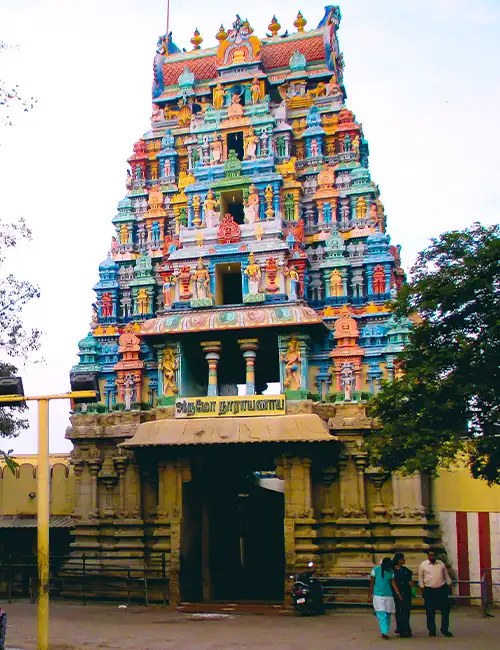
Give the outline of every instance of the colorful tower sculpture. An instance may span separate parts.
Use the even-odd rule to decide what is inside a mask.
[[[376,549],[386,550],[386,539],[403,539],[397,549],[421,549],[428,520],[418,484],[393,478],[368,467],[361,440],[373,425],[363,406],[384,380],[397,376],[397,355],[406,342],[410,323],[395,320],[390,303],[404,279],[399,248],[390,244],[383,204],[368,168],[369,151],[362,127],[345,103],[342,55],[338,47],[339,8],[328,6],[318,28],[305,32],[306,21],[300,12],[295,22],[296,32],[280,36],[277,17],[270,22],[268,37],[258,38],[248,21],[237,16],[229,30],[220,27],[215,48],[201,49],[202,37],[196,29],[191,52],[180,52],[170,34],[160,38],[154,60],[153,107],[150,129],[134,144],[126,179],[126,196],[119,202],[110,254],[100,266],[90,334],[80,342],[80,361],[71,372],[98,371],[103,403],[77,408],[67,435],[75,443],[74,460],[82,475],[78,509],[95,517],[77,526],[75,549],[117,548],[139,556],[145,549],[168,553],[171,594],[179,595],[180,539],[183,485],[198,466],[194,456],[169,454],[160,446],[222,442],[242,431],[261,434],[235,421],[272,402],[285,419],[268,440],[292,445],[270,462],[284,482],[286,575],[323,553],[325,572],[366,571]],[[230,432],[200,421],[190,439],[182,421],[171,422],[178,416],[228,415],[237,416]],[[299,449],[297,440],[328,444],[331,451],[313,459],[314,448]],[[306,413],[322,426],[309,435],[294,419]],[[155,445],[154,455],[133,449]],[[116,529],[107,521],[120,512]],[[340,443],[334,447],[326,422]],[[100,494],[106,495],[106,507],[99,509]],[[140,428],[155,424],[144,438]],[[225,400],[218,415],[214,409]]]
[[[341,12],[332,6],[316,31],[305,32],[302,14],[297,17],[298,32],[281,39],[277,34],[281,27],[275,18],[269,26],[273,37],[259,40],[248,22],[238,17],[227,32],[222,28],[217,35],[219,47],[202,51],[199,31],[193,36],[194,51],[181,56],[168,51],[162,38],[154,61],[153,108],[150,130],[134,145],[127,177],[127,195],[119,204],[110,256],[99,268],[101,279],[97,284],[97,326],[113,325],[118,336],[131,320],[157,364],[163,350],[152,350],[150,332],[171,334],[173,321],[184,319],[178,330],[199,330],[205,314],[217,317],[219,307],[249,310],[245,317],[257,328],[272,320],[272,313],[293,313],[289,322],[300,332],[305,309],[313,307],[316,318],[326,324],[322,341],[315,337],[300,352],[307,371],[293,391],[294,398],[315,395],[322,400],[351,401],[377,390],[381,379],[392,375],[392,342],[388,337],[389,301],[404,277],[399,263],[399,248],[390,245],[383,205],[368,169],[368,146],[361,126],[345,104],[342,57],[336,40]],[[189,395],[192,387],[180,337],[172,342],[186,371],[177,375],[175,395]],[[348,347],[360,351],[355,358],[345,354],[345,338],[328,334],[339,318],[352,324]],[[174,396],[145,389],[151,405]],[[282,350],[280,364],[281,389],[287,394],[284,354]],[[356,370],[355,383],[339,380],[352,369],[353,358]],[[98,343],[110,333],[96,326],[92,331]],[[376,329],[377,353],[372,355],[373,337],[363,335]],[[206,388],[216,392],[213,366]],[[327,367],[323,351],[326,345],[332,365]],[[148,382],[153,373],[144,373],[142,381]],[[325,383],[325,372],[335,377]]]

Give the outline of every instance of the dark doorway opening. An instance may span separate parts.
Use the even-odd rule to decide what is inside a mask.
[[[181,595],[184,602],[217,601],[227,602],[242,601],[279,602],[283,600],[284,576],[284,494],[279,491],[270,490],[260,486],[253,473],[239,463],[223,463],[220,457],[209,462],[193,463],[192,481],[184,493],[183,508],[183,528],[181,534]],[[213,472],[213,466],[226,468],[221,472]]]
[[[244,207],[242,203],[234,202],[228,203],[228,211],[233,217],[234,221],[240,225],[244,223]]]
[[[244,143],[243,134],[242,130],[237,132],[228,133],[227,138],[227,147],[228,151],[233,150],[235,151],[238,159],[242,161],[244,157]]]
[[[242,290],[241,263],[229,262],[216,265],[216,303],[219,305],[232,305],[243,303]]]

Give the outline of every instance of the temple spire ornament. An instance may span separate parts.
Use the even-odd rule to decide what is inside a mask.
[[[297,15],[297,17],[293,24],[297,29],[297,31],[301,33],[304,32],[304,28],[308,21],[304,18],[300,10]]]
[[[194,47],[194,50],[198,50],[201,49],[201,43],[203,42],[203,38],[200,35],[198,28],[196,28],[193,36],[190,40]]]
[[[278,33],[281,28],[281,26],[277,19],[275,15],[274,15],[272,19],[270,25],[269,23],[268,28],[271,33],[271,37],[274,38],[276,37]]]

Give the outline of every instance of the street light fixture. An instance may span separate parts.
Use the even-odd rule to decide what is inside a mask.
[[[37,549],[38,571],[38,619],[37,646],[38,650],[49,650],[49,644],[48,634],[49,628],[49,500],[50,494],[49,471],[49,401],[55,399],[69,399],[76,403],[84,402],[89,403],[99,401],[100,397],[96,373],[75,374],[70,377],[72,392],[61,394],[38,396],[25,396],[22,381],[20,377],[0,378],[0,408],[6,406],[19,406],[24,405],[26,401],[38,401],[38,450],[37,473],[37,524],[38,542]]]

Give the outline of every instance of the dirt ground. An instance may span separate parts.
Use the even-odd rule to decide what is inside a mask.
[[[141,650],[235,650],[249,649],[262,650],[324,650],[334,648],[354,650],[366,650],[385,646],[387,642],[380,639],[376,619],[369,611],[330,611],[324,617],[302,618],[292,615],[274,614],[266,615],[232,614],[225,618],[179,613],[159,606],[119,608],[117,604],[85,605],[54,601],[51,605],[50,649],[56,650],[132,649]],[[497,645],[500,634],[500,610],[496,611],[496,618],[482,619],[477,608],[463,608],[452,613],[452,629],[456,638],[450,639],[441,636],[435,639],[429,638],[425,627],[425,615],[420,612],[413,613],[412,622],[415,638],[393,642],[402,644],[407,648],[442,648],[447,645],[456,650],[489,650]],[[23,602],[2,605],[8,614],[7,649],[36,650],[36,606]]]

